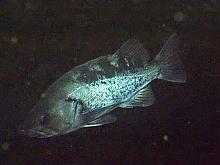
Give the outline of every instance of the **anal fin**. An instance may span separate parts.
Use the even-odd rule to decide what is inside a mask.
[[[134,96],[128,101],[121,104],[119,107],[126,108],[141,107],[145,107],[149,106],[153,104],[155,99],[154,100],[154,95],[150,85],[147,86],[143,88]]]

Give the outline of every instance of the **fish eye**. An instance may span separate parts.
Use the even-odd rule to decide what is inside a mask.
[[[43,125],[47,125],[49,122],[49,114],[47,113],[43,115],[42,114],[40,124]]]

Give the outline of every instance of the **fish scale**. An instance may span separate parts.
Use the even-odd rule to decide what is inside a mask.
[[[81,100],[84,104],[85,107],[90,111],[96,110],[97,108],[99,109],[123,102],[127,100],[131,97],[144,86],[154,79],[158,77],[159,68],[157,65],[153,65],[150,67],[148,67],[148,70],[144,71],[143,70],[128,74],[124,74],[105,79],[101,79],[97,81],[87,84],[84,86],[79,88],[74,91],[73,92],[75,98]]]

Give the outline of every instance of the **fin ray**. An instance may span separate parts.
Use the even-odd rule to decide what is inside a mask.
[[[140,68],[145,66],[149,61],[150,59],[150,57],[147,51],[142,45],[143,44],[139,43],[140,42],[134,39],[130,39],[122,45],[115,53],[119,58],[120,64],[124,66],[123,67],[127,68],[131,67],[130,68],[135,66]]]
[[[137,69],[144,69],[149,63],[150,57],[147,51],[138,41],[134,39],[131,39],[126,42],[114,53],[110,55],[100,57],[87,62],[75,68],[67,73],[68,77],[72,77],[70,78],[74,80],[72,81],[83,83],[81,82],[87,83],[100,79],[104,78],[102,77],[110,78],[115,76],[115,74],[119,74],[117,75],[124,74],[130,72],[136,72]],[[72,76],[73,74],[77,75],[73,78]]]
[[[127,102],[124,103],[120,105],[120,107],[125,108],[141,107],[145,107],[149,106],[153,104],[155,99],[154,96],[153,92],[150,85],[147,86],[142,89],[133,97]]]
[[[184,83],[186,80],[186,75],[182,61],[180,60],[180,56],[182,52],[179,49],[179,41],[177,38],[177,34],[174,33],[167,41],[161,50],[156,57],[155,60],[159,63],[160,67],[161,70],[158,78],[161,79],[167,80],[168,81],[179,82]]]

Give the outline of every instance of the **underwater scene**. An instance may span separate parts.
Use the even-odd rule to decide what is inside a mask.
[[[175,0],[164,1],[160,0],[57,0],[49,1],[37,0],[1,0],[0,5],[0,112],[0,164],[39,164],[104,165],[108,164],[155,165],[220,165],[219,155],[220,151],[220,60],[219,56],[220,48],[220,2],[216,0],[197,0],[193,1]]]

